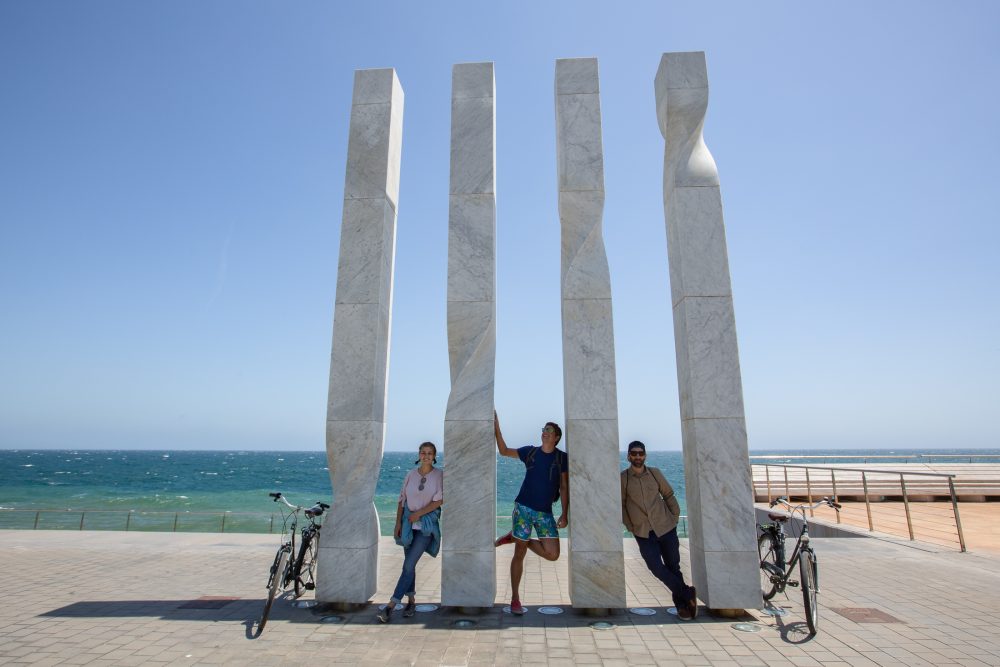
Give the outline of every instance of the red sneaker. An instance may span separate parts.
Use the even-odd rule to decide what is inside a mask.
[[[526,610],[522,605],[519,600],[512,600],[510,606],[511,613],[514,615],[524,615]]]
[[[514,539],[511,531],[497,539],[494,543],[495,547],[513,543]]]

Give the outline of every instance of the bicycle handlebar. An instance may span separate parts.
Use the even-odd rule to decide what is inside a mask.
[[[810,509],[816,509],[822,505],[826,505],[838,511],[842,508],[841,504],[828,497],[824,497],[810,505],[805,503],[795,506],[788,502],[787,496],[778,496],[769,503],[770,508],[780,504],[785,506],[791,511]]]
[[[294,505],[287,500],[282,494],[281,492],[274,492],[267,494],[276,502],[280,501],[295,512],[305,510],[308,516],[316,517],[321,515],[326,510],[330,508],[330,505],[317,501],[315,505],[310,508]]]

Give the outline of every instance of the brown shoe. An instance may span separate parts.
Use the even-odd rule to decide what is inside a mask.
[[[698,608],[696,592],[695,588],[691,587],[690,591],[691,593],[691,597],[688,603],[691,616],[692,620],[697,616],[698,612]]]
[[[692,614],[689,603],[684,603],[686,604],[676,607],[678,619],[682,621],[689,621],[693,620],[694,616]]]

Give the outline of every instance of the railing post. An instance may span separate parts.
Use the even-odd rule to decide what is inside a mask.
[[[36,511],[35,516],[34,524],[33,526],[33,530],[36,530],[38,525],[40,515],[40,511]]]
[[[870,531],[874,531],[869,495],[867,480],[865,471],[862,470],[861,474],[866,507],[868,522]]]
[[[813,503],[811,489],[811,485],[809,469],[808,466],[805,470],[807,489],[807,500],[810,505]],[[810,517],[814,517],[814,510],[810,506]]]
[[[950,474],[948,477],[949,488],[953,507],[955,521],[959,539],[961,552],[967,552],[959,511],[956,492],[954,487],[953,478]]]
[[[783,466],[784,476],[785,481],[786,491],[785,497],[790,501],[789,483],[787,466]]]
[[[269,534],[273,534],[274,514],[273,516],[273,512],[270,516],[269,533]]]
[[[177,530],[178,519],[179,513],[175,513],[175,518],[173,524],[173,532],[176,532]]]
[[[835,476],[835,471],[832,467],[830,470],[831,474],[832,495],[834,502],[838,502],[838,497]],[[840,524],[841,522],[840,511],[835,511],[837,523]]]
[[[226,516],[229,512],[224,512],[222,516],[222,521],[221,526],[220,533],[224,533],[225,529]]]
[[[130,523],[133,511],[134,510],[129,510],[127,515],[127,519],[125,529],[126,532],[128,532],[130,528]]]
[[[83,529],[85,517],[86,512],[81,512],[81,517],[79,526],[79,530],[82,531]]]
[[[907,526],[910,540],[914,541],[914,535],[909,504],[904,478],[904,474],[900,472],[900,481],[905,511],[907,522]]]
[[[770,479],[769,470],[770,464],[764,464],[765,469],[766,483],[767,489],[768,502],[769,504],[772,500],[771,486]]]

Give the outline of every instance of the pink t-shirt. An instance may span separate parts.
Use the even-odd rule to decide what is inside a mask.
[[[438,468],[434,468],[425,476],[419,472],[419,468],[415,468],[409,472],[405,479],[399,499],[401,501],[405,500],[410,511],[417,511],[434,501],[443,500],[443,471]],[[426,477],[422,490],[420,490],[421,480]]]

